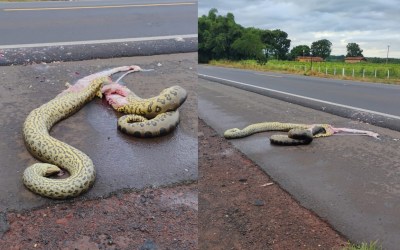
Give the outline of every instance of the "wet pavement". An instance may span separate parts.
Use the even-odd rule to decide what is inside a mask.
[[[21,178],[24,168],[38,161],[27,152],[22,139],[22,124],[30,111],[53,98],[65,88],[66,81],[72,83],[89,74],[109,68],[125,65],[138,65],[144,69],[155,69],[150,72],[139,72],[128,75],[123,80],[127,87],[144,99],[156,95],[165,88],[175,85],[180,85],[188,91],[188,98],[180,108],[181,122],[173,133],[160,138],[146,139],[133,138],[117,131],[117,118],[121,115],[110,108],[105,101],[97,98],[88,104],[76,114],[54,126],[51,135],[83,151],[93,160],[97,173],[96,183],[90,191],[72,201],[109,196],[114,193],[123,190],[135,190],[151,187],[169,186],[181,183],[191,183],[197,179],[198,148],[197,143],[197,99],[195,94],[197,53],[186,53],[143,57],[131,57],[72,62],[0,67],[0,187],[3,191],[0,195],[0,218],[5,211],[19,211],[61,202],[43,198],[28,191],[22,184]]]
[[[242,128],[252,123],[267,121],[277,121],[299,123],[328,123],[338,127],[346,127],[373,131],[381,134],[381,140],[363,136],[338,136],[316,139],[308,146],[282,147],[270,145],[268,138],[273,132],[262,133],[245,138],[229,141],[237,148],[257,164],[297,200],[304,206],[315,212],[324,220],[328,221],[334,228],[354,242],[368,242],[377,240],[386,249],[396,249],[400,242],[398,236],[400,232],[400,133],[395,131],[348,119],[277,100],[205,80],[199,78],[198,87],[198,104],[199,116],[221,136],[226,129],[237,127]]]

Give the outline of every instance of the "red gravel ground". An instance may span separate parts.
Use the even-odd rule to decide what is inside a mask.
[[[0,249],[77,249],[82,250],[111,249],[138,249],[142,250],[179,249],[198,249],[197,200],[197,184],[157,189],[149,189],[139,192],[121,193],[105,199],[60,204],[23,213],[8,213],[7,218],[9,225],[9,229],[0,240]]]
[[[233,147],[228,141],[221,137],[201,120],[199,120],[199,245],[199,249],[308,249],[342,249],[346,244],[346,240],[313,213],[304,208],[279,186],[256,165],[244,155]]]

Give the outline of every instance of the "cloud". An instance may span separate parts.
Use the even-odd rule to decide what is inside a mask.
[[[311,43],[320,39],[329,39],[332,43],[332,54],[337,55],[346,54],[346,45],[350,42],[358,43],[364,51],[364,55],[368,57],[386,57],[387,45],[390,45],[390,57],[400,58],[400,5],[397,0],[384,0],[380,1],[372,0],[327,0],[323,1],[317,0],[234,0],[230,1],[226,0],[215,1],[211,0],[199,0],[199,16],[206,15],[211,8],[216,8],[221,16],[229,12],[234,14],[236,22],[245,27],[255,27],[265,29],[280,29],[288,33],[292,46],[304,44],[311,46]]]

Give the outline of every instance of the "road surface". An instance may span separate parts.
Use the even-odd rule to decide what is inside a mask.
[[[327,220],[334,228],[346,236],[352,241],[361,241],[368,242],[378,240],[385,249],[397,249],[400,244],[400,193],[400,132],[395,131],[318,111],[250,92],[213,82],[199,79],[198,88],[198,107],[199,117],[216,130],[221,137],[226,129],[237,127],[242,128],[253,123],[268,121],[277,121],[299,123],[317,123],[322,121],[338,127],[347,127],[373,131],[382,135],[380,140],[363,136],[333,136],[325,138],[315,139],[310,145],[293,147],[282,147],[270,145],[268,137],[276,132],[262,133],[245,138],[229,141],[237,148],[258,165],[305,207],[314,211],[322,218]],[[204,73],[204,69],[200,68],[199,72]]]
[[[109,58],[184,53],[197,51],[197,2],[193,1],[181,2],[176,2],[164,0],[157,1],[125,0],[112,1],[106,0],[97,0],[95,1],[80,1],[74,2],[62,1],[12,3],[0,3],[0,62],[0,66],[21,65],[44,62],[48,63],[60,61],[78,61],[94,59],[105,59]]]
[[[275,98],[284,99],[290,98],[295,103],[340,115],[347,117],[359,118],[363,121],[381,125],[385,122],[388,128],[399,130],[400,126],[400,86],[396,85],[379,84],[312,77],[307,77],[299,75],[282,74],[276,73],[245,70],[206,66],[199,66],[198,70],[200,77],[207,78],[218,81],[223,81],[248,90],[262,93],[267,95],[271,95]]]
[[[120,0],[116,1],[106,0],[97,0],[95,1],[56,1],[42,2],[0,3],[0,46],[11,45],[32,44],[83,41],[91,41],[134,38],[197,34],[197,1],[181,1],[177,2],[169,0],[146,1],[142,0]]]

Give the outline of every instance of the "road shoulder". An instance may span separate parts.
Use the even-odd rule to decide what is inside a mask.
[[[377,240],[384,248],[394,249],[400,244],[398,236],[400,229],[400,216],[398,206],[400,202],[399,189],[400,133],[395,131],[344,118],[270,98],[257,94],[199,79],[198,96],[198,104],[199,116],[221,136],[226,129],[237,127],[241,128],[254,123],[266,121],[276,121],[298,123],[327,123],[337,127],[345,127],[372,131],[382,135],[380,140],[364,136],[333,136],[314,140],[310,145],[294,147],[281,147],[270,145],[268,138],[273,132],[261,133],[241,139],[231,140],[232,145],[263,169],[270,176],[306,208],[313,211],[353,242],[368,242]]]
[[[341,236],[326,223],[319,218],[313,213],[303,207],[296,201],[253,162],[203,122],[199,119],[199,212],[199,249],[339,249],[346,245],[346,239]]]

